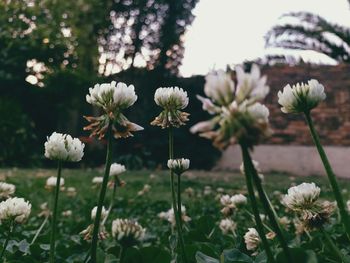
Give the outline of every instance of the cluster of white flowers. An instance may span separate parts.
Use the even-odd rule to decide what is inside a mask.
[[[94,221],[96,217],[97,210],[97,206],[95,206],[91,211],[91,220]],[[108,213],[104,206],[102,206],[101,217],[101,221],[103,221],[105,217],[106,217]]]
[[[57,177],[53,176],[49,177],[46,181],[46,183],[45,188],[50,189],[52,189],[56,187],[57,181]],[[63,187],[65,183],[65,182],[64,178],[60,178],[60,187]]]
[[[237,194],[232,196],[228,195],[225,195],[221,196],[220,201],[220,202],[223,207],[223,208],[221,211],[223,214],[227,216],[232,214],[234,210],[247,204],[247,199],[244,195],[240,194]]]
[[[77,191],[75,187],[68,187],[66,190],[66,192],[67,196],[72,197],[76,196],[77,195]]]
[[[167,163],[168,168],[178,175],[180,175],[185,172],[185,171],[189,169],[190,164],[190,160],[188,159],[180,158],[182,159],[169,159]]]
[[[110,168],[110,176],[116,176],[126,171],[126,170],[125,166],[117,163],[113,163]]]
[[[69,135],[54,132],[51,136],[47,138],[47,142],[45,142],[45,157],[52,160],[68,161],[73,162],[77,162],[81,160],[84,154],[84,144],[77,138],[73,138]]]
[[[16,189],[15,185],[3,182],[0,182],[0,199],[7,198],[14,194],[15,193],[15,189]]]
[[[321,189],[318,187],[313,183],[302,183],[302,184],[295,186],[292,187],[288,189],[287,195],[285,195],[282,202],[286,206],[290,209],[294,211],[298,211],[300,210],[312,208],[319,197]]]
[[[133,85],[128,86],[122,82],[116,83],[114,80],[110,83],[95,84],[94,88],[89,88],[89,95],[86,95],[86,101],[91,104],[102,108],[108,112],[113,112],[116,110],[120,110],[125,109],[131,106],[135,103],[137,99],[137,95],[135,93],[135,89]]]
[[[219,228],[220,228],[223,234],[234,233],[235,233],[236,227],[237,229],[237,224],[232,220],[228,218],[224,218],[226,219],[222,219],[219,224]]]
[[[172,110],[178,110],[186,108],[188,104],[189,100],[187,94],[182,88],[174,87],[166,87],[162,88],[162,87],[156,90],[154,97],[154,99],[157,105],[165,109]]]
[[[172,208],[165,212],[160,212],[158,215],[159,218],[168,221],[173,227],[176,225],[176,221],[173,208]],[[183,205],[181,205],[181,212],[182,218],[180,219],[184,222],[188,222],[192,220],[191,219],[186,213],[186,207]]]
[[[20,224],[24,222],[29,216],[31,211],[31,204],[27,201],[26,201],[22,198],[13,197],[6,200],[0,203],[0,222],[5,221],[13,221]]]
[[[102,184],[103,180],[103,177],[101,176],[96,176],[98,177],[93,177],[92,182],[93,184],[98,185]]]
[[[253,251],[257,249],[261,241],[260,237],[256,229],[254,228],[248,228],[248,230],[245,234],[244,236],[244,240],[246,245],[247,250]]]
[[[148,184],[145,184],[142,189],[143,190],[138,191],[137,195],[140,196],[141,196],[149,192],[151,188],[152,187]]]
[[[127,219],[117,219],[112,222],[112,236],[117,240],[122,243],[125,242],[134,243],[143,239],[146,231],[146,229],[144,228],[135,221]]]
[[[318,200],[320,193],[321,189],[313,183],[302,183],[302,184],[289,188],[287,195],[284,196],[282,203],[291,210],[297,212],[300,216],[300,220],[303,225],[300,229],[304,229],[311,230],[321,227],[324,223],[328,222],[330,217],[334,211],[335,207],[335,202],[331,202],[327,201],[321,202]]]
[[[307,83],[297,83],[296,85],[290,86],[289,84],[284,87],[283,90],[278,92],[278,103],[282,106],[281,110],[285,113],[291,113],[308,112],[317,106],[319,102],[320,102],[326,98],[326,95],[324,91],[324,86],[314,79],[310,79]]]
[[[269,110],[257,101],[264,99],[270,89],[266,84],[266,77],[261,77],[259,68],[255,65],[253,65],[250,73],[246,73],[241,66],[236,67],[237,87],[235,87],[230,75],[223,71],[212,72],[207,75],[204,91],[208,98],[197,97],[202,103],[203,109],[215,117],[208,121],[200,122],[189,129],[193,133],[200,133],[200,136],[213,140],[214,145],[221,149],[225,148],[229,145],[234,143],[243,141],[251,146],[256,144],[271,133],[268,122]]]
[[[187,120],[188,122],[188,113],[180,111],[188,106],[189,100],[187,93],[182,88],[174,87],[161,87],[156,90],[154,97],[154,99],[157,105],[163,108],[163,110],[150,124],[160,126],[163,128],[175,127],[179,127],[180,125],[184,125]]]

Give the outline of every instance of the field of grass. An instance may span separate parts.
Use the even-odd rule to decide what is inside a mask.
[[[183,203],[186,207],[187,213],[192,219],[188,224],[186,239],[200,241],[201,247],[189,248],[189,253],[193,258],[196,251],[201,250],[214,257],[218,257],[223,248],[227,247],[230,240],[221,235],[217,225],[222,217],[220,211],[221,207],[218,198],[218,188],[223,188],[219,191],[229,194],[246,193],[244,177],[238,173],[230,172],[215,172],[191,171],[182,177]],[[170,200],[170,186],[168,172],[164,171],[151,171],[145,170],[126,172],[119,177],[127,183],[124,187],[118,188],[115,204],[106,225],[106,231],[110,232],[111,221],[117,218],[131,218],[136,220],[147,229],[146,240],[143,245],[159,247],[160,251],[165,251],[170,258],[169,243],[169,237],[171,233],[171,228],[169,222],[163,222],[158,216],[159,212],[166,211],[171,207]],[[89,243],[85,241],[79,233],[91,223],[90,214],[92,208],[97,205],[99,188],[92,184],[92,177],[102,175],[103,170],[97,169],[78,170],[72,169],[64,169],[62,175],[65,180],[65,188],[76,187],[77,195],[71,198],[64,189],[60,194],[59,203],[59,214],[64,211],[71,210],[72,216],[59,216],[57,251],[58,262],[82,262],[89,247]],[[1,169],[0,174],[0,180],[16,185],[16,192],[15,196],[24,198],[32,203],[32,212],[28,222],[14,237],[6,252],[10,262],[39,262],[46,262],[48,255],[49,224],[46,224],[34,245],[29,244],[44,219],[38,215],[41,210],[40,205],[45,202],[51,203],[53,193],[44,188],[47,177],[55,176],[56,170],[28,169]],[[326,177],[296,177],[285,174],[271,173],[273,174],[265,174],[264,185],[276,207],[282,207],[279,203],[281,193],[285,193],[291,185],[303,182],[315,182],[322,189],[321,198],[333,200]],[[237,233],[240,237],[238,246],[244,251],[244,243],[242,237],[247,229],[253,225],[253,221],[246,214],[238,215],[239,229]],[[203,234],[211,229],[216,228],[217,237],[217,247],[212,247],[204,244],[208,237]],[[117,255],[118,251],[111,237],[101,244],[108,253]],[[345,199],[350,199],[350,195],[347,191],[350,186],[350,180],[339,180]],[[151,186],[150,191],[142,195],[137,194],[147,184]],[[194,196],[188,196],[184,190],[189,187],[194,190]],[[106,200],[106,207],[108,207],[112,190],[108,190]],[[5,239],[0,233],[0,245]],[[209,185],[212,191],[207,191]],[[140,263],[146,261],[134,261]],[[284,213],[282,209],[278,212]],[[207,187],[206,193],[203,191]]]

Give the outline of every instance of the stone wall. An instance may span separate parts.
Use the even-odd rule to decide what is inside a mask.
[[[305,65],[296,67],[282,66],[266,67],[262,69],[263,74],[267,75],[270,88],[270,93],[265,102],[270,111],[270,120],[274,133],[272,137],[255,149],[254,156],[261,164],[265,171],[276,171],[287,172],[299,175],[305,175],[324,174],[324,170],[315,149],[307,126],[302,114],[285,114],[281,112],[280,107],[278,103],[277,92],[283,88],[287,83],[291,84],[302,81],[306,81],[312,78],[319,80],[325,87],[327,99],[311,112],[316,128],[319,132],[322,143],[326,146],[331,162],[334,166],[336,174],[342,177],[350,177],[350,73],[350,66],[346,65],[330,66],[318,66]],[[231,147],[223,153],[223,156],[216,166],[221,169],[238,169],[241,160],[239,151],[235,147]]]

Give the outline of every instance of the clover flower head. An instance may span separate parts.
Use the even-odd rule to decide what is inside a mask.
[[[244,195],[240,194],[236,194],[236,195],[231,196],[230,200],[232,204],[236,207],[240,207],[247,204],[247,199]]]
[[[258,102],[266,96],[270,89],[266,84],[266,77],[261,77],[259,68],[253,64],[251,72],[245,72],[241,66],[236,67],[237,83],[236,90],[230,75],[222,71],[208,73],[204,90],[208,98],[204,98],[200,96],[196,96],[202,103],[203,110],[214,116],[210,120],[206,121],[200,122],[190,128],[191,133],[198,133],[202,137],[213,140],[213,145],[220,149],[224,149],[231,144],[237,143],[245,143],[250,149],[272,133],[268,123],[269,111],[267,107]]]
[[[232,220],[228,218],[224,219],[222,219],[219,224],[219,228],[220,228],[223,234],[234,233],[237,227],[237,224]]]
[[[189,169],[190,164],[190,160],[188,159],[180,158],[182,159],[169,159],[167,163],[168,168],[173,171],[174,171],[175,174],[180,175],[184,173],[185,171]]]
[[[103,180],[103,177],[101,176],[95,176],[97,177],[93,177],[92,182],[93,184],[98,185],[102,184]]]
[[[307,83],[298,83],[294,85],[290,86],[289,84],[284,87],[283,90],[278,92],[278,103],[282,106],[281,111],[285,113],[290,113],[309,112],[319,104],[319,102],[323,101],[326,97],[324,90],[324,86],[314,79],[310,79]]]
[[[110,168],[110,176],[116,176],[126,171],[126,170],[125,166],[117,163],[113,163]]]
[[[26,201],[22,198],[12,197],[14,198],[9,198],[6,200],[0,203],[0,222],[7,221],[12,221],[12,220],[17,223],[20,224],[25,222],[29,216],[31,211],[31,204],[27,201]]]
[[[257,249],[261,241],[260,237],[256,229],[254,228],[248,228],[248,230],[245,234],[244,236],[244,240],[246,245],[247,250],[253,251]]]
[[[45,157],[52,160],[66,161],[73,162],[77,162],[81,160],[84,154],[84,149],[85,145],[77,138],[74,138],[69,135],[54,132],[50,137],[48,137],[45,143]]]
[[[168,221],[174,228],[176,224],[176,221],[173,208],[170,208],[168,211],[164,212],[160,212],[158,215],[159,218]],[[187,222],[191,221],[191,219],[186,213],[186,207],[183,205],[181,205],[181,219],[183,222]]]
[[[108,212],[105,208],[106,207],[102,206],[101,215],[101,219],[99,220],[103,221],[106,216],[107,216]],[[91,211],[91,220],[94,221],[96,217],[97,209],[99,207],[95,206]]]
[[[51,177],[47,178],[45,188],[51,190],[55,188],[57,183],[57,177],[53,176],[49,176]],[[64,178],[60,178],[60,187],[63,187],[65,183],[65,182]]]
[[[138,222],[128,219],[115,219],[112,223],[112,236],[119,242],[124,246],[131,246],[135,244],[143,239],[145,235],[146,229],[141,226]]]
[[[116,83],[114,80],[110,83],[95,84],[94,88],[89,88],[89,93],[86,97],[86,101],[91,104],[103,108],[106,112],[110,112],[119,111],[125,109],[131,106],[135,103],[137,99],[137,95],[135,93],[135,89],[133,85],[128,86],[122,82]]]
[[[302,184],[295,186],[292,187],[288,189],[287,195],[284,196],[282,203],[288,208],[294,211],[298,211],[312,208],[319,197],[321,189],[314,184],[316,183],[302,183]]]
[[[157,105],[163,108],[163,110],[151,123],[151,125],[159,126],[163,128],[175,127],[179,127],[187,122],[189,114],[181,111],[188,106],[189,100],[186,92],[182,88],[174,87],[161,87],[156,90],[154,97],[154,99]]]
[[[15,185],[3,182],[0,182],[0,199],[5,199],[9,197],[15,193],[15,189],[16,189]]]

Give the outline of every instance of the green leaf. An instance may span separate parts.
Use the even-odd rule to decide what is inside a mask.
[[[296,262],[305,263],[316,263],[318,262],[317,259],[315,252],[314,252],[310,250],[304,250],[300,248],[290,248],[290,251],[293,256],[293,260]],[[282,250],[281,252],[277,254],[276,261],[280,263],[287,263],[287,260]]]
[[[219,263],[219,260],[208,256],[203,253],[199,251],[198,251],[195,256],[196,260],[197,263]]]
[[[163,249],[159,247],[152,246],[150,247],[141,248],[139,251],[142,257],[143,262],[162,263],[166,262],[170,262],[171,258],[171,256],[168,252]]]
[[[228,250],[224,250],[221,256],[221,262],[224,263],[253,263],[253,260],[247,255],[241,252],[237,249],[232,249]]]
[[[122,263],[140,263],[144,262],[142,258],[142,256],[138,249],[137,249],[133,247],[129,247],[128,249],[127,247],[123,258]]]

